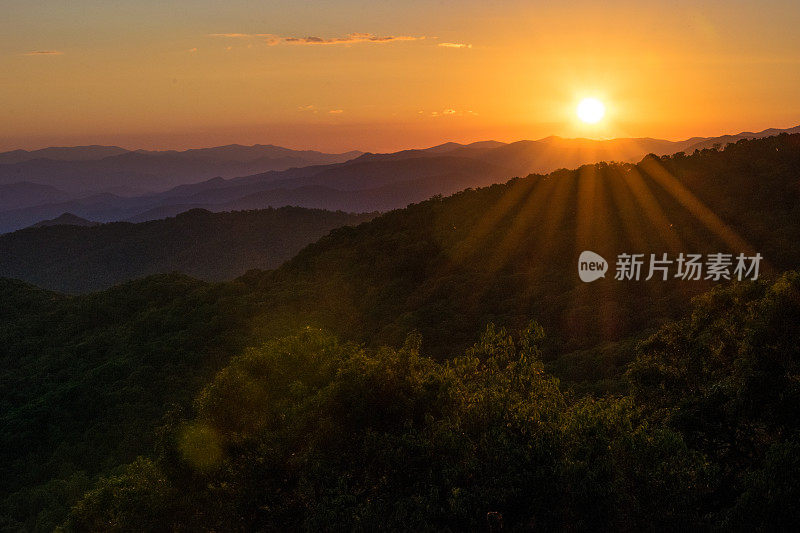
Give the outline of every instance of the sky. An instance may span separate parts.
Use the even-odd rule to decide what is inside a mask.
[[[176,148],[259,143],[333,151],[360,150],[381,151],[492,139],[506,142],[557,135],[569,137],[651,137],[677,139],[800,125],[800,4],[795,0],[735,1],[608,1],[604,2],[356,0],[329,1],[87,0],[0,0],[0,150],[29,149],[55,145],[114,144],[129,148]],[[602,100],[607,115],[595,125],[581,123],[574,113],[579,100],[588,97]]]

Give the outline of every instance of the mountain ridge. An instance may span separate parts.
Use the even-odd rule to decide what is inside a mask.
[[[139,223],[117,222],[98,224],[67,214],[0,237],[0,276],[28,281],[44,288],[72,293],[99,290],[133,279],[155,274],[177,271],[209,281],[230,280],[254,268],[275,268],[310,243],[336,228],[370,220],[375,214],[356,214],[292,207],[256,210],[213,213],[200,209],[192,209],[164,219]]]
[[[293,166],[293,162],[283,161],[292,168],[225,177],[204,157],[169,151],[152,155],[135,152],[82,164],[110,165],[100,177],[91,178],[79,173],[78,179],[89,189],[98,189],[114,197],[98,196],[98,192],[71,194],[60,202],[33,203],[0,211],[0,232],[12,231],[68,211],[84,218],[106,222],[118,220],[139,220],[162,213],[176,214],[179,206],[195,206],[213,210],[277,207],[283,205],[363,212],[400,208],[436,194],[449,194],[463,188],[489,185],[533,173],[545,174],[559,168],[571,168],[600,161],[638,162],[649,153],[661,155],[711,148],[754,136],[759,137],[785,131],[774,128],[755,133],[747,132],[727,136],[708,138],[695,137],[682,141],[670,141],[645,137],[603,140],[562,138],[555,136],[509,143],[482,141],[468,144],[446,143],[424,149],[405,150],[387,154],[364,153],[357,157],[334,163]],[[184,182],[162,191],[145,193],[130,188],[132,183],[142,187],[164,187],[168,183],[150,172],[148,165],[184,165],[187,156],[193,164],[182,168],[185,174],[170,179]],[[198,151],[246,151],[236,157],[246,159],[261,147],[274,148],[271,144],[248,147],[230,145]],[[122,160],[146,160],[135,176],[117,172],[115,164]],[[64,162],[41,162],[54,184],[75,174],[60,175]],[[394,187],[395,198],[377,198],[376,188]],[[109,187],[108,175],[116,176],[117,187]],[[252,161],[235,163],[237,170],[255,163]],[[197,169],[201,169],[208,179],[198,179]],[[320,194],[330,190],[329,198],[323,202]],[[485,179],[476,179],[481,164]],[[261,206],[251,203],[260,196],[264,202]],[[428,178],[429,184],[420,183],[421,178]],[[799,125],[786,131],[800,131]],[[14,174],[15,181],[20,181],[21,176]],[[438,191],[432,184],[442,185]],[[449,169],[444,158],[451,162]]]
[[[99,225],[99,223],[82,218],[70,213],[63,213],[63,214],[53,219],[40,221],[29,227],[36,228],[61,225],[78,226],[88,227]]]

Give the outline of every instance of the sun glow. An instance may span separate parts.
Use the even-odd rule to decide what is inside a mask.
[[[592,124],[596,124],[602,119],[605,114],[605,105],[599,100],[595,98],[585,98],[580,101],[576,109],[576,113],[579,119],[585,123]]]

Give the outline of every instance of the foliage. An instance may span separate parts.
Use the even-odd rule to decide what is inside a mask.
[[[105,292],[83,297],[67,297],[27,287],[17,282],[5,282],[5,293],[13,296],[0,304],[2,342],[0,348],[0,490],[7,502],[0,504],[0,515],[11,515],[27,529],[52,530],[79,494],[59,488],[64,483],[72,485],[75,476],[94,477],[153,449],[154,431],[167,405],[187,402],[227,359],[227,353],[241,349],[247,328],[247,297],[237,285],[212,285],[172,274],[122,285]],[[20,506],[19,501],[41,501],[44,507]],[[48,498],[36,496],[51,487],[55,492]],[[56,521],[50,522],[38,518],[42,512]]]
[[[419,354],[419,338],[412,335],[401,349],[368,350],[311,329],[248,351],[220,372],[196,399],[193,419],[173,425],[156,466],[143,461],[130,466],[124,476],[104,481],[73,509],[67,529],[88,530],[95,524],[149,524],[153,529],[280,530],[290,529],[365,530],[471,530],[485,528],[487,514],[499,512],[510,529],[526,528],[596,530],[637,529],[656,520],[662,527],[683,525],[691,517],[692,489],[702,485],[708,469],[699,456],[688,453],[677,432],[649,427],[631,401],[576,399],[562,393],[556,380],[544,373],[538,347],[543,332],[536,324],[516,338],[490,324],[478,344],[446,364]],[[197,449],[187,454],[184,441],[197,438],[194,447],[211,447],[217,462],[197,461]],[[126,523],[116,522],[120,509],[141,511],[126,515]],[[141,492],[142,483],[157,481],[158,490]],[[159,515],[159,509],[171,509],[169,515]],[[676,502],[664,510],[664,500]]]
[[[230,283],[206,283],[179,275],[161,275],[81,296],[64,296],[12,281],[0,282],[0,525],[11,530],[51,530],[73,509],[68,526],[78,529],[375,529],[483,529],[489,513],[500,513],[509,528],[570,529],[686,529],[784,526],[796,520],[789,502],[797,499],[797,274],[773,275],[798,266],[800,136],[786,135],[630,165],[600,164],[432,199],[354,227],[337,229],[273,272],[254,271]],[[657,163],[768,259],[770,281],[730,284],[688,303],[711,284],[578,282],[571,266],[582,248],[613,257],[614,251],[668,252],[676,235],[682,251],[720,252],[729,246],[656,181]],[[651,218],[631,191],[631,173],[639,173],[667,219]],[[547,338],[536,328],[514,337],[501,327],[490,327],[476,346],[472,344],[487,323],[522,331],[532,319],[543,325]],[[655,333],[637,349],[635,340]]]
[[[697,299],[692,313],[685,319],[665,327],[641,345],[642,355],[629,367],[628,374],[636,401],[651,411],[653,419],[682,434],[688,446],[709,458],[719,469],[718,485],[708,509],[731,527],[745,530],[762,528],[767,523],[786,526],[797,521],[795,505],[785,505],[790,499],[799,497],[797,460],[789,454],[796,449],[800,425],[800,291],[800,273],[791,271],[772,283],[766,282],[739,284],[715,290]]]
[[[641,344],[628,372],[632,396],[599,398],[573,396],[545,371],[540,357],[544,331],[535,323],[515,337],[490,323],[478,343],[459,356],[440,362],[420,354],[420,336],[412,334],[400,349],[369,349],[312,329],[273,341],[233,359],[196,398],[192,415],[165,425],[156,463],[134,463],[124,476],[103,481],[72,510],[66,529],[84,530],[97,523],[146,524],[153,530],[233,529],[238,530],[473,530],[486,528],[488,518],[500,516],[508,530],[538,529],[592,531],[789,529],[797,521],[798,469],[798,319],[800,315],[800,273],[792,272],[775,281],[732,284],[696,299],[691,315],[662,329]],[[158,479],[157,501],[151,501],[155,491],[139,491],[143,479]],[[118,509],[126,509],[125,521],[116,522]]]
[[[799,134],[741,141],[726,148],[660,158],[650,155],[638,164],[603,163],[526,178],[431,200],[386,214],[360,226],[338,229],[311,245],[274,272],[250,273],[241,279],[269,302],[255,322],[265,338],[285,333],[287,324],[294,328],[312,324],[374,346],[399,345],[410,331],[421,332],[428,355],[442,359],[467,348],[484,325],[493,322],[518,329],[534,318],[549,331],[545,360],[614,343],[654,330],[688,310],[690,298],[712,288],[712,282],[650,281],[619,283],[613,280],[614,260],[619,253],[670,254],[674,259],[678,253],[742,253],[747,243],[765,258],[762,274],[776,273],[800,266],[800,181],[800,138]],[[592,250],[609,260],[612,269],[606,277],[587,286],[575,274],[576,260],[583,250]],[[705,206],[718,220],[712,222],[697,205]],[[734,234],[745,244],[732,244]],[[629,359],[614,365],[620,370]]]

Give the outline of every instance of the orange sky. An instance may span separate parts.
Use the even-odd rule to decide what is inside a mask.
[[[552,135],[598,137],[645,136],[674,139],[800,125],[800,5],[796,2],[647,2],[573,2],[557,8],[552,2],[508,1],[375,2],[195,1],[121,3],[100,1],[32,2],[9,0],[0,27],[0,125],[0,150],[74,144],[116,144],[131,148],[180,148],[236,143],[263,143],[337,151],[352,149],[382,151],[454,141],[493,139],[508,141]],[[597,97],[607,104],[607,117],[594,127],[578,123],[573,112],[578,101],[585,96]]]

